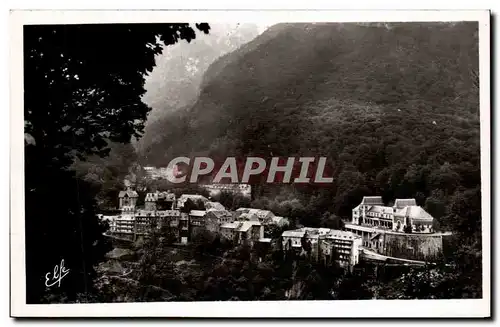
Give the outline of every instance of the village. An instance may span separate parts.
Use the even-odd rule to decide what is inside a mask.
[[[395,199],[393,206],[385,206],[381,196],[365,196],[357,207],[353,208],[351,221],[345,223],[343,230],[324,228],[315,228],[297,225],[286,217],[277,216],[269,210],[250,208],[239,208],[230,212],[220,203],[199,194],[183,194],[177,198],[172,191],[158,191],[146,194],[143,207],[137,205],[138,193],[129,187],[119,193],[119,215],[100,215],[101,219],[107,221],[109,225],[107,236],[119,239],[133,241],[146,237],[155,229],[160,230],[164,226],[169,228],[179,245],[187,245],[201,233],[207,233],[236,245],[246,244],[251,247],[272,248],[301,255],[307,254],[308,259],[330,265],[334,260],[339,266],[351,269],[361,261],[381,262],[406,265],[423,265],[431,263],[443,254],[443,238],[452,234],[434,231],[434,218],[416,203],[415,199]],[[233,192],[248,192],[248,187],[232,187]],[[207,188],[213,191],[224,189],[223,185],[211,186]],[[279,235],[273,237],[269,231],[280,231]]]

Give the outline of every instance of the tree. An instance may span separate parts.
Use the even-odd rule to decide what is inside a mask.
[[[193,200],[188,198],[185,202],[182,208],[181,207],[181,212],[186,213],[192,212],[190,211],[192,210],[205,210],[205,207],[203,201],[199,200]]]
[[[152,70],[155,63],[154,55],[161,53],[161,44],[169,45],[181,40],[189,41],[195,37],[195,31],[187,24],[115,24],[109,25],[92,24],[88,25],[33,25],[24,27],[24,81],[26,225],[26,294],[28,303],[38,303],[42,301],[45,293],[65,295],[68,301],[75,301],[77,293],[90,294],[93,288],[94,266],[109,248],[102,235],[105,229],[96,216],[95,191],[86,182],[76,177],[74,172],[68,170],[76,158],[83,160],[91,155],[103,156],[109,154],[108,141],[128,143],[132,137],[140,137],[149,108],[141,100],[144,90],[144,75]],[[43,277],[65,258],[65,267],[71,271],[58,289],[46,289]],[[207,24],[198,24],[197,27],[207,33],[209,28]],[[124,58],[118,51],[125,53]]]
[[[338,230],[343,230],[345,224],[343,220],[339,217],[329,212],[325,212],[321,218],[321,227],[333,229]]]

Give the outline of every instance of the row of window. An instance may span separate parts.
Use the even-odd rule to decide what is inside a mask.
[[[373,212],[368,212],[367,215],[370,216],[378,218],[385,218],[390,219],[392,218],[390,214],[385,214]]]

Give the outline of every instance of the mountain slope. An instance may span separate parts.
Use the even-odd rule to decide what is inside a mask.
[[[163,126],[166,135],[148,155],[152,163],[162,165],[172,156],[212,152],[222,154],[261,154],[290,155],[310,151],[319,153],[324,150],[320,138],[350,117],[350,121],[358,120],[361,125],[374,120],[380,125],[391,124],[395,131],[403,127],[413,129],[425,128],[436,120],[436,131],[423,134],[431,137],[447,125],[477,128],[478,104],[475,74],[478,70],[477,39],[477,25],[472,23],[444,24],[440,23],[423,25],[412,23],[387,25],[333,24],[282,24],[274,26],[251,42],[235,51],[222,57],[210,66],[203,78],[201,94],[194,106],[174,117]],[[161,149],[158,155],[151,153]]]

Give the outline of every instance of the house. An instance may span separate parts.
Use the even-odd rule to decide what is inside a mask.
[[[246,243],[252,245],[262,239],[264,239],[264,226],[260,222],[256,221],[234,221],[236,222],[224,223],[220,226],[220,234],[222,238],[233,241],[233,242],[238,244],[242,244]]]
[[[237,238],[237,230],[241,223],[242,222],[232,222],[228,223],[225,223],[221,224],[220,229],[220,234],[221,238],[231,241],[235,242]]]
[[[190,225],[195,226],[205,226],[205,219],[206,211],[200,210],[192,210],[189,212],[190,224]]]
[[[158,210],[172,210],[175,208],[176,202],[176,197],[174,193],[167,191],[163,191],[165,192],[157,192],[157,203],[156,205]]]
[[[135,208],[138,196],[137,192],[129,188],[127,188],[127,190],[119,192],[119,209],[122,209],[123,207],[130,206]]]
[[[338,262],[340,266],[352,267],[359,262],[359,253],[361,249],[362,241],[361,237],[349,232],[324,228],[313,228],[305,227],[296,230],[286,231],[282,233],[282,247],[285,251],[290,250],[294,250],[300,253],[305,253],[309,252],[311,259],[319,261],[328,264],[334,261]]]
[[[145,210],[170,210],[174,209],[175,201],[175,194],[170,192],[157,192],[151,193],[147,193],[145,197]]]
[[[243,244],[244,243],[248,243],[252,245],[260,239],[264,238],[264,226],[260,222],[256,221],[242,221],[239,226],[236,230],[237,243]]]
[[[156,203],[158,199],[158,194],[156,193],[147,193],[145,197],[145,210],[156,210]]]
[[[137,210],[135,214],[136,233],[142,234],[146,234],[147,233],[153,228],[157,228],[159,227],[157,219],[156,212],[152,210]]]
[[[189,221],[190,233],[191,237],[193,237],[201,232],[205,231],[206,223],[205,219],[206,211],[200,210],[191,210],[189,213]]]
[[[228,223],[233,221],[233,217],[231,213],[230,212],[226,210],[221,210],[209,209],[206,211],[205,220],[205,225],[207,230],[215,233],[219,233],[220,231],[220,226],[225,223]]]
[[[166,223],[170,227],[176,229],[178,228],[181,214],[179,210],[160,210],[156,211],[157,218],[161,226],[165,226]]]
[[[299,229],[295,230],[285,231],[282,234],[281,238],[282,242],[282,247],[284,250],[297,249],[301,249],[302,247],[302,241],[301,241],[305,234],[305,230]]]

